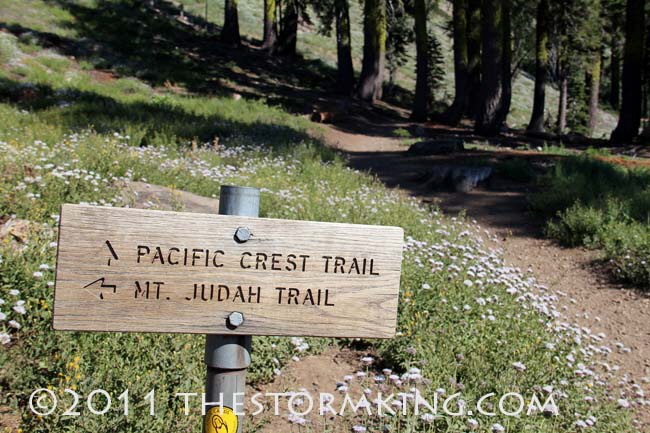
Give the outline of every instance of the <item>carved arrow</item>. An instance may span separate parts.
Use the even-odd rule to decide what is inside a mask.
[[[106,278],[102,277],[90,283],[83,287],[83,288],[87,288],[99,282],[100,284],[100,288],[105,288],[112,289],[113,293],[116,293],[116,285],[105,284],[105,279]],[[100,292],[100,299],[104,300],[103,294],[104,293]]]
[[[116,252],[111,244],[109,240],[106,240],[105,244],[108,248],[112,256],[115,260],[118,260],[119,258]],[[110,266],[111,264],[111,258],[109,258],[108,261],[107,265]]]

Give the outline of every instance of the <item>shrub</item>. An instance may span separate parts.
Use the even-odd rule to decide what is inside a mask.
[[[592,207],[587,207],[577,203],[568,209],[558,214],[558,219],[548,221],[546,227],[546,235],[551,238],[555,239],[563,245],[572,247],[577,246],[584,245],[588,247],[594,247],[598,245],[599,233],[603,227],[605,218],[603,212]]]
[[[392,131],[393,136],[398,137],[406,138],[410,138],[413,136],[412,135],[407,129],[401,128],[397,128]]]
[[[611,223],[607,229],[608,236],[603,238],[603,242],[605,250],[610,262],[613,266],[615,275],[620,279],[645,288],[650,288],[650,232],[647,225],[637,223],[631,224],[619,223]]]

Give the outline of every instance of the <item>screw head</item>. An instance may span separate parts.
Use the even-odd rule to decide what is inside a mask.
[[[238,312],[231,312],[227,318],[228,324],[232,326],[233,327],[237,327],[243,324],[244,320],[244,316],[242,313]]]
[[[249,229],[244,227],[238,227],[234,235],[234,239],[239,243],[241,243],[245,242],[250,239],[251,233]]]

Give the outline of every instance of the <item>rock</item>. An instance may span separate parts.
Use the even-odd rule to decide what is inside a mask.
[[[25,243],[30,232],[35,224],[27,220],[13,218],[8,220],[0,226],[0,240],[4,240],[6,238],[17,241],[21,243]]]
[[[461,192],[465,193],[469,192],[475,188],[480,184],[488,181],[493,171],[491,167],[463,167],[452,170],[452,181],[454,188],[457,192]]]
[[[407,152],[410,155],[440,155],[463,151],[464,149],[463,140],[452,138],[444,138],[442,139],[428,140],[415,143],[410,146]]]
[[[124,201],[132,207],[144,209],[151,209],[166,210],[218,214],[219,204],[219,199],[205,197],[184,191],[171,189],[167,187],[141,182],[132,181],[125,184],[124,189]]]
[[[445,165],[441,166],[437,166],[425,179],[423,186],[432,189],[444,188],[451,189],[457,192],[461,192],[465,193],[469,192],[481,184],[489,182],[491,176],[493,172],[492,167],[486,166],[458,166]]]
[[[477,184],[472,177],[463,175],[462,175],[452,180],[455,191],[458,192],[468,193],[469,192],[476,187]]]
[[[5,431],[18,431],[21,424],[21,415],[14,409],[8,406],[0,406],[0,427],[6,427]]]
[[[53,230],[48,224],[42,223],[38,223],[31,221],[12,217],[0,224],[0,242],[7,243],[10,247],[19,252],[24,250],[32,237],[37,238],[53,238],[54,234]],[[3,221],[0,217],[0,222]]]

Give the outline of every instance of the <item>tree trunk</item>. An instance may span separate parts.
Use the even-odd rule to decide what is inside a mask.
[[[499,127],[505,126],[510,109],[512,96],[512,47],[511,24],[511,0],[502,0],[502,32],[503,54],[502,66],[503,70],[503,85],[502,100],[498,111],[497,122]]]
[[[430,94],[428,82],[429,68],[429,45],[427,29],[427,9],[426,0],[415,0],[415,26],[416,48],[416,83],[414,103],[411,119],[418,121],[426,121],[428,115]]]
[[[500,127],[498,115],[500,110],[503,96],[503,50],[504,46],[502,38],[502,16],[503,8],[502,0],[484,1],[482,7],[482,60],[481,64],[482,76],[482,83],[479,106],[475,124],[476,133],[489,136],[498,134]]]
[[[225,43],[236,45],[240,45],[241,41],[238,19],[238,11],[237,0],[225,0],[224,15],[224,23],[221,34],[221,40]]]
[[[481,0],[468,0],[468,7],[467,16],[468,72],[467,106],[465,114],[473,119],[478,111],[478,104],[480,100],[481,78]]]
[[[557,127],[557,134],[563,134],[566,128],[567,120],[568,94],[568,76],[564,71],[560,80],[560,91],[558,112]]]
[[[277,23],[276,4],[276,0],[264,0],[264,31],[262,48],[270,53],[275,52],[277,41]]]
[[[622,89],[622,101],[618,124],[611,137],[611,141],[619,143],[630,142],[637,136],[640,125],[642,88],[642,71],[644,55],[644,38],[645,22],[644,18],[645,6],[645,0],[627,0],[625,30],[626,35],[624,49]]]
[[[374,102],[382,97],[383,76],[385,63],[386,31],[386,12],[384,0],[365,0],[364,5],[364,43],[362,69],[358,89],[358,96],[363,100]]]
[[[588,132],[589,136],[593,136],[598,122],[598,111],[599,99],[602,58],[600,49],[594,55],[593,64],[592,62],[589,80],[590,90],[589,109]]]
[[[298,5],[295,0],[289,0],[284,2],[284,12],[282,16],[282,22],[278,40],[277,53],[290,58],[296,57],[297,35],[299,14]]]
[[[612,38],[610,66],[610,87],[609,102],[612,108],[617,109],[619,108],[620,100],[620,73],[621,75],[620,66],[620,46],[619,42],[616,38]]]
[[[349,7],[348,0],[335,0],[336,29],[337,47],[337,66],[338,70],[337,87],[341,93],[349,95],[353,92],[354,84],[354,73],[351,50],[351,29],[349,13]]]
[[[544,132],[545,98],[545,94],[548,70],[548,52],[549,30],[549,8],[548,0],[540,0],[537,7],[536,40],[536,70],[534,94],[534,103],[531,118],[527,130],[531,132]]]
[[[454,101],[445,116],[447,122],[451,125],[457,125],[461,120],[463,115],[466,111],[468,100],[468,79],[469,75],[468,66],[468,15],[468,4],[467,0],[454,0],[453,5],[453,33],[455,96]]]

